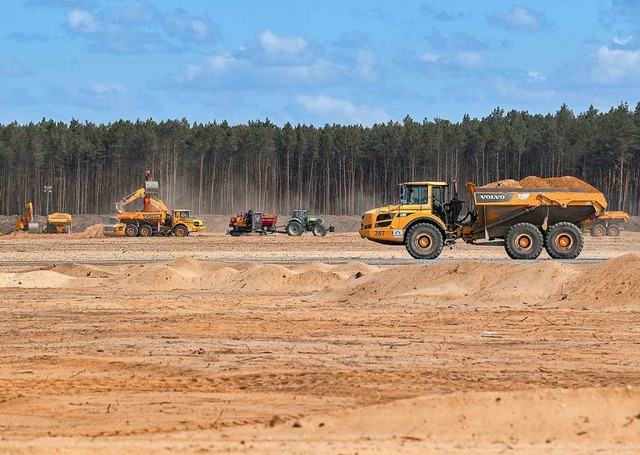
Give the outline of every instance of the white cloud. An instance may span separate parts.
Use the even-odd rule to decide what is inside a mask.
[[[86,89],[86,91],[99,96],[109,95],[126,94],[127,92],[123,85],[115,83],[110,84],[98,81],[93,81],[95,82],[90,83]]]
[[[440,58],[438,55],[432,52],[426,52],[420,57],[420,61],[427,63],[437,62]]]
[[[485,60],[479,53],[471,52],[464,52],[458,54],[455,58],[455,63],[462,69],[482,69],[485,65]]]
[[[614,37],[613,42],[615,44],[621,46],[625,46],[629,44],[633,41],[633,37],[631,36],[627,36],[629,37],[622,38]]]
[[[637,81],[640,76],[640,51],[636,51],[616,49],[612,49],[606,46],[602,46],[598,51],[595,57],[595,65],[592,71],[592,75],[597,82],[604,84],[613,84],[625,81]]]
[[[326,122],[344,123],[370,125],[374,123],[381,123],[386,122],[392,117],[381,108],[364,105],[356,106],[351,101],[338,99],[324,95],[315,96],[301,95],[297,97],[298,103],[309,113]]]
[[[370,51],[359,51],[356,60],[356,66],[354,70],[354,74],[357,79],[367,83],[374,84],[378,82],[378,75],[376,71],[377,59],[375,54]]]
[[[74,9],[69,11],[67,14],[67,24],[70,29],[84,33],[95,33],[101,31],[101,26],[90,12],[85,10]]]
[[[527,75],[529,80],[535,82],[544,82],[546,81],[546,77],[545,73],[537,71],[528,71]]]
[[[547,18],[542,14],[525,7],[514,7],[512,10],[506,13],[496,13],[489,18],[489,22],[499,25],[508,29],[524,31],[537,31],[548,28],[552,25]]]
[[[306,50],[309,46],[308,42],[303,37],[279,37],[269,30],[266,30],[259,35],[259,42],[263,50],[269,54],[282,54],[288,56],[295,56]]]

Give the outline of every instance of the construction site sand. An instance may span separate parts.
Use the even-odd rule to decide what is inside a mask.
[[[636,360],[640,355],[640,253],[624,251],[624,237],[590,245],[595,250],[618,244],[617,256],[602,263],[530,262],[479,262],[462,258],[454,262],[372,266],[358,261],[330,264],[319,261],[303,263],[206,262],[184,255],[162,263],[5,265],[0,268],[0,354],[4,362],[0,372],[0,453],[132,453],[165,451],[215,453],[568,453],[637,453],[640,436],[640,377]],[[89,239],[76,245],[101,249],[122,239]],[[300,243],[283,243],[272,247],[287,250],[292,261],[301,254]],[[179,244],[183,249],[191,247],[190,239],[155,239]],[[24,245],[27,240],[13,239],[7,245]],[[57,239],[40,244],[53,247]]]

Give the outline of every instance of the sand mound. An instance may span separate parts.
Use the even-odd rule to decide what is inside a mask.
[[[289,279],[296,273],[281,265],[273,264],[250,264],[245,270],[240,273],[234,281],[240,287],[247,290],[255,290],[268,291],[277,288],[281,288],[286,286]]]
[[[195,258],[183,256],[174,260],[169,262],[167,265],[176,269],[188,271],[196,273],[200,273],[203,268],[203,263]]]
[[[356,280],[349,280],[338,284],[318,298],[322,300],[345,301],[355,304],[410,298],[417,303],[438,304],[455,301],[473,303],[483,302],[494,305],[505,303],[542,300],[554,298],[562,292],[562,288],[566,281],[577,273],[570,266],[557,262],[514,264],[498,264],[467,262],[445,264],[403,265],[365,275]]]
[[[28,288],[57,288],[68,287],[72,285],[74,281],[72,277],[50,270],[36,271],[12,273],[0,273],[0,288],[9,288],[13,287]]]
[[[296,265],[291,268],[291,270],[298,273],[321,270],[328,271],[332,269],[332,266],[329,264],[318,262],[310,262],[299,265]]]
[[[360,262],[347,262],[349,263],[339,264],[333,265],[329,270],[353,277],[357,275],[359,277],[372,273],[378,272],[381,268],[374,266],[370,265]]]
[[[290,286],[294,290],[302,290],[306,291],[313,290],[321,290],[335,283],[341,282],[347,279],[348,275],[321,269],[317,269],[313,270],[308,270],[291,276],[287,281],[287,286]]]
[[[566,296],[575,307],[584,308],[592,308],[616,306],[623,306],[640,310],[640,254],[635,253],[621,256],[590,267],[574,279],[569,282],[564,290]]]
[[[472,439],[476,444],[480,442],[494,444],[490,453],[497,453],[495,444],[502,441],[514,443],[539,444],[539,449],[527,453],[543,453],[561,443],[578,444],[583,448],[606,441],[617,444],[638,442],[637,418],[640,389],[633,387],[566,389],[541,389],[533,391],[501,392],[461,392],[399,400],[385,404],[359,408],[305,419],[295,437],[308,441],[321,441],[330,434],[334,439],[360,438],[421,440],[458,443]],[[268,431],[272,439],[282,438],[276,433],[287,431],[290,438],[291,430],[282,426]],[[568,453],[574,450],[561,450],[557,453]]]
[[[160,290],[189,289],[196,288],[195,284],[199,275],[189,271],[181,270],[166,264],[142,268],[138,273],[134,273],[125,280],[120,285],[133,290],[137,289],[142,290]]]
[[[559,188],[582,189],[591,192],[599,192],[596,188],[582,180],[572,176],[567,176],[546,178],[542,178],[534,176],[528,176],[521,180],[517,181],[512,179],[502,180],[490,183],[480,187],[481,188]]]
[[[81,233],[77,234],[79,238],[100,238],[104,237],[103,231],[104,225],[102,224],[96,224],[87,228]]]
[[[56,265],[51,269],[54,271],[75,278],[107,278],[114,275],[114,272],[97,267],[80,264],[65,263]]]

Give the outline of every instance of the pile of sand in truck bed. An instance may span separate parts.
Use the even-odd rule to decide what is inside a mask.
[[[529,176],[519,181],[508,179],[490,183],[480,187],[481,188],[558,188],[581,189],[590,192],[599,192],[596,188],[584,181],[576,177],[571,176],[567,176],[546,178],[542,178],[534,176]]]

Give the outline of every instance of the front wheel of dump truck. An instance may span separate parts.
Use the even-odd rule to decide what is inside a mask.
[[[546,249],[549,256],[555,259],[573,259],[577,257],[583,249],[584,241],[584,237],[582,232],[575,224],[568,222],[561,222],[552,226],[547,233],[546,238]]]
[[[443,248],[443,238],[441,232],[433,225],[426,223],[420,223],[413,226],[406,235],[405,240],[405,245],[407,250],[411,256],[417,259],[434,259],[439,256]]]
[[[620,227],[617,225],[611,225],[607,228],[606,235],[609,236],[619,236],[620,234]]]
[[[176,237],[185,237],[189,235],[189,231],[187,227],[185,225],[179,224],[174,227],[173,232]]]
[[[544,242],[542,234],[538,228],[534,225],[529,223],[518,223],[511,227],[507,233],[505,240],[505,249],[509,257],[513,259],[517,259],[532,260],[537,258],[542,251]]]

